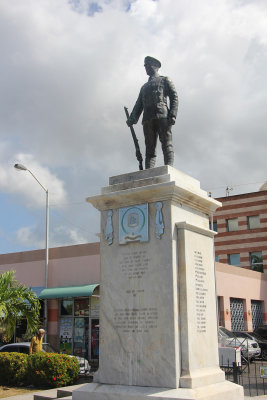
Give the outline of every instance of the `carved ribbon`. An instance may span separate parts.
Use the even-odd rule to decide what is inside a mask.
[[[108,210],[107,213],[107,218],[105,230],[105,238],[109,246],[110,245],[113,243],[113,229],[112,218],[113,212],[112,210]]]
[[[159,239],[161,239],[161,236],[164,232],[164,225],[162,211],[162,202],[157,202],[156,205],[157,213],[156,211],[155,229],[155,237]]]

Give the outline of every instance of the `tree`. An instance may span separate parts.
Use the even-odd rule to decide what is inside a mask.
[[[8,342],[12,337],[14,333],[17,320],[24,319],[26,320],[27,324],[26,336],[30,336],[37,331],[39,324],[39,319],[40,303],[36,294],[30,289],[19,283],[15,278],[15,271],[11,270],[12,271],[6,271],[0,274],[0,332]]]
[[[262,272],[263,272],[263,264],[262,255],[260,254],[253,254],[252,252],[251,257],[251,269],[255,271]],[[260,253],[259,251],[258,253]]]

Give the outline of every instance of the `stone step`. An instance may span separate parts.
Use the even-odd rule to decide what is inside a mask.
[[[50,389],[38,392],[35,395],[34,393],[33,399],[36,400],[41,400],[56,399],[57,397],[57,388],[53,389]]]
[[[33,397],[33,400],[52,400],[60,398],[61,400],[66,399],[71,400],[71,398],[73,390],[77,389],[85,385],[86,383],[84,384],[76,385],[64,387],[46,390],[35,393]]]
[[[72,395],[65,397],[61,397],[60,400],[72,400]]]
[[[76,390],[76,386],[72,386],[67,388],[63,388],[65,387],[57,389],[57,398],[63,399],[61,398],[63,398],[72,396],[72,392],[75,388]],[[80,387],[84,385],[82,385],[77,385],[77,387]]]

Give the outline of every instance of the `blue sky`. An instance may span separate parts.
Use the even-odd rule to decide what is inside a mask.
[[[199,180],[203,189],[212,192],[213,197],[224,196],[227,185],[233,187],[232,194],[256,191],[267,179],[266,135],[267,117],[267,4],[265,0],[138,0],[131,2],[124,0],[77,1],[59,0],[0,0],[0,42],[1,46],[0,89],[0,253],[14,252],[44,247],[45,231],[45,193],[28,172],[14,170],[14,163],[24,163],[49,190],[51,203],[50,212],[50,246],[57,246],[98,241],[99,215],[84,199],[88,196],[100,193],[101,186],[107,186],[109,176],[135,171],[138,167],[129,130],[125,123],[124,106],[132,109],[142,84],[147,80],[143,65],[144,57],[151,54],[162,62],[161,74],[169,76],[177,88],[179,99],[179,113],[173,130],[175,151],[175,167]],[[135,127],[142,153],[145,149],[140,121]],[[160,147],[157,165],[163,164]]]

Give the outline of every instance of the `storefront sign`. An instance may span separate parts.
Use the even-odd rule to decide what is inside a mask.
[[[72,354],[72,318],[61,318],[60,321],[60,352],[63,353],[68,354]]]
[[[260,366],[260,377],[263,378],[267,378],[267,366]]]

